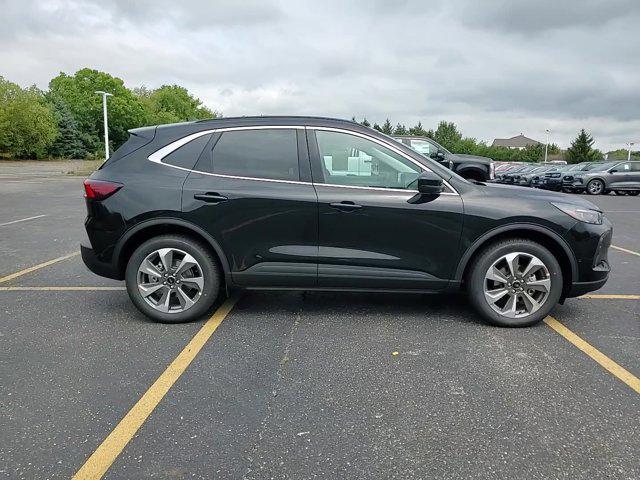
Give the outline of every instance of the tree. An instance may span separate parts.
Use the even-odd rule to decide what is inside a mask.
[[[389,119],[387,118],[381,128],[381,132],[387,134],[387,135],[391,135],[393,132],[393,127]]]
[[[62,99],[54,99],[52,103],[54,115],[57,123],[58,135],[55,141],[51,146],[49,150],[49,155],[53,157],[65,158],[82,159],[86,157],[88,153],[86,145],[91,145],[94,139],[86,138],[86,134],[82,133],[67,104]]]
[[[600,152],[592,148],[595,141],[592,136],[583,129],[582,128],[575,140],[571,142],[571,146],[567,150],[567,154],[566,156],[568,163],[578,163],[598,160],[601,156]]]
[[[393,134],[396,135],[407,135],[408,132],[405,126],[399,123],[398,123],[394,130]]]
[[[94,91],[105,91],[114,95],[108,99],[109,126],[110,139],[113,143],[113,148],[117,148],[128,139],[128,130],[145,124],[146,116],[143,104],[138,96],[125,86],[123,81],[104,72],[86,68],[78,71],[72,76],[62,73],[49,82],[49,94],[52,100],[60,99],[66,103],[80,130],[88,138],[95,139],[87,148],[94,148],[100,145],[103,134],[103,127],[102,102],[101,97]]]
[[[441,121],[438,125],[438,127],[434,135],[435,140],[446,148],[453,151],[456,143],[462,139],[462,135],[457,129],[456,125],[452,122]]]
[[[364,117],[362,121],[360,124],[366,127],[371,127],[371,123]]]
[[[379,124],[375,123],[373,125],[373,129],[377,130],[378,131],[382,132],[382,129]]]
[[[186,88],[176,85],[164,85],[154,90],[149,90],[143,86],[134,91],[141,100],[145,108],[147,117],[145,122],[152,125],[167,123],[172,123],[213,118],[219,117],[219,114],[204,106],[201,100],[190,94]]]
[[[48,149],[55,140],[57,133],[56,122],[51,107],[47,104],[41,91],[34,86],[24,89],[0,77],[0,150],[4,151],[17,158],[41,158],[45,156]]]
[[[410,135],[419,136],[425,136],[428,134],[427,133],[424,129],[420,121],[419,120],[418,124],[413,127],[409,128],[408,132]]]

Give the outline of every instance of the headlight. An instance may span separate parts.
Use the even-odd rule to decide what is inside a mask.
[[[551,202],[557,208],[573,218],[580,221],[591,224],[601,225],[603,220],[603,216],[601,212],[594,210],[579,207],[574,205],[562,203]]]

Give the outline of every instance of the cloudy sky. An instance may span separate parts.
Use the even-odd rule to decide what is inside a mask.
[[[306,114],[349,118],[366,116],[370,121],[413,124],[420,120],[427,129],[442,119],[456,122],[464,134],[488,141],[521,133],[544,142],[545,128],[552,129],[551,140],[565,147],[583,126],[594,135],[600,149],[622,148],[627,141],[640,141],[640,0],[537,0],[373,1],[334,1],[95,0],[0,0],[3,27],[0,31],[0,75],[24,86],[34,83],[43,89],[59,71],[71,73],[82,67],[93,67],[122,78],[128,87],[176,83],[185,86],[208,105],[227,116],[261,114]]]

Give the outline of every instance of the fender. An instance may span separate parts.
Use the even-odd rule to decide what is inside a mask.
[[[506,232],[525,229],[535,231],[543,234],[547,236],[563,249],[569,259],[571,265],[572,277],[574,280],[578,278],[578,271],[577,262],[574,254],[567,242],[559,235],[555,232],[545,227],[536,224],[522,223],[517,223],[500,226],[486,232],[473,242],[473,243],[463,254],[457,266],[454,281],[461,281],[465,269],[469,261],[475,252],[488,241],[497,236]]]
[[[183,227],[196,233],[205,238],[216,253],[222,265],[225,276],[227,279],[231,277],[229,264],[227,258],[218,242],[212,236],[199,226],[185,220],[173,217],[164,217],[160,218],[156,218],[144,221],[136,225],[125,232],[119,240],[114,249],[114,267],[117,267],[122,249],[130,238],[137,233],[147,228],[159,225],[173,225]]]

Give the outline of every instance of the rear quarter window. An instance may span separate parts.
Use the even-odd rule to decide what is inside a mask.
[[[162,163],[186,169],[193,169],[193,168],[208,142],[211,136],[210,133],[199,137],[183,145],[166,156],[162,159]]]

